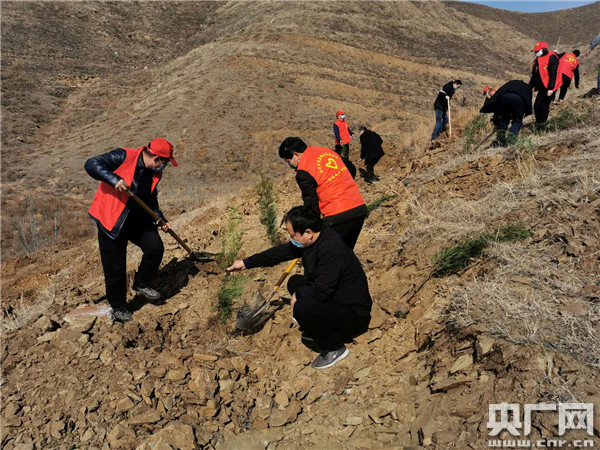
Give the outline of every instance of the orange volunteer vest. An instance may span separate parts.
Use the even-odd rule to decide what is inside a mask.
[[[578,67],[579,63],[576,56],[572,53],[565,53],[560,60],[559,65],[559,72],[565,75],[569,78],[572,79],[574,75],[574,70]]]
[[[540,76],[543,84],[547,89],[549,83],[550,77],[548,67],[549,60],[552,55],[556,56],[556,53],[550,50],[549,50],[548,54],[536,58],[533,62],[534,66],[537,60]],[[556,79],[553,91],[556,91],[562,84],[562,78],[560,70],[560,62],[557,70]]]
[[[338,127],[339,132],[342,145],[343,144],[349,144],[351,141],[351,137],[349,131],[348,123],[345,121],[340,120],[342,119],[338,119],[335,123]]]
[[[319,207],[323,216],[328,217],[347,211],[365,204],[359,189],[349,172],[340,155],[331,149],[324,147],[309,146],[303,154],[298,165],[298,170],[303,170],[309,173],[317,182],[317,193],[319,200]]]
[[[89,214],[100,222],[108,231],[112,230],[124,210],[129,197],[128,193],[118,191],[108,183],[101,181],[95,196],[90,207]],[[144,147],[136,149],[123,149],[127,152],[124,162],[113,172],[119,176],[130,186],[133,180],[137,163],[139,156]],[[163,173],[153,173],[152,192],[161,178]]]

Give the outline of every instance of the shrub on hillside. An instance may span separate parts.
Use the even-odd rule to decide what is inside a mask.
[[[508,224],[501,227],[494,233],[484,233],[472,238],[465,238],[452,247],[448,248],[436,253],[433,258],[434,269],[433,273],[435,277],[442,277],[457,273],[468,266],[473,258],[477,258],[482,257],[490,242],[515,242],[524,240],[531,236],[532,232],[521,225],[514,225]]]
[[[465,153],[469,153],[478,138],[480,133],[486,126],[488,122],[487,114],[479,114],[466,126],[465,131],[465,135],[463,149]]]
[[[272,180],[262,173],[256,186],[256,190],[259,197],[260,221],[265,227],[268,239],[272,245],[277,245],[281,243],[278,233],[278,227],[276,222],[277,212],[275,207],[276,197],[273,186]]]
[[[367,216],[374,210],[386,202],[394,198],[395,198],[395,194],[386,194],[377,198],[367,205]]]
[[[232,264],[238,255],[243,243],[243,229],[241,229],[242,218],[235,208],[230,211],[226,225],[221,229],[221,242],[222,250],[219,256],[219,265],[223,268],[227,267]]]
[[[229,319],[232,313],[234,302],[244,293],[244,285],[246,281],[246,277],[239,275],[233,275],[224,280],[217,296],[217,301],[214,308],[220,321],[224,323]]]

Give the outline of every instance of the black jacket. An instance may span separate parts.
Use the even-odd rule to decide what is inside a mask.
[[[361,147],[361,151],[360,158],[365,160],[365,162],[367,165],[372,162],[377,162],[385,154],[382,147],[383,140],[376,132],[369,130],[365,130],[360,136]]]
[[[87,173],[93,178],[100,181],[104,181],[114,187],[122,178],[114,174],[114,171],[118,169],[125,160],[126,156],[126,150],[119,148],[110,152],[90,158],[86,161],[84,167]],[[151,192],[151,188],[153,171],[145,167],[143,160],[143,153],[141,153],[138,159],[133,179],[130,188],[143,202],[153,210],[166,222],[167,222],[159,208],[158,201],[158,188]],[[152,219],[149,214],[142,209],[133,199],[129,199],[123,212],[112,230],[108,230],[98,221],[94,218],[100,229],[113,239],[117,237],[125,222],[125,221],[134,222],[139,226],[148,227],[153,226]]]
[[[481,113],[492,113],[496,112],[496,102],[501,96],[507,93],[514,93],[518,95],[523,99],[525,106],[525,116],[532,114],[533,111],[532,106],[532,89],[530,85],[520,80],[511,80],[499,88],[493,96],[485,101],[484,105],[480,110]]]
[[[539,58],[536,57],[532,70],[532,75],[529,84],[533,89],[538,91],[551,90],[555,87],[556,79],[559,63],[559,59],[557,55],[552,55],[549,59],[548,63],[548,67],[549,77],[548,87],[545,87],[542,81],[539,71]],[[548,53],[548,49],[544,49],[544,56]]]
[[[452,97],[455,92],[453,85],[453,81],[449,81],[451,82],[446,83],[439,92],[434,103],[434,109],[439,109],[445,112],[448,110],[448,100],[446,100],[446,96]]]
[[[245,268],[266,267],[273,266],[285,261],[301,257],[305,273],[306,285],[299,288],[295,293],[298,302],[307,297],[322,302],[333,302],[345,305],[351,306],[357,314],[365,316],[370,314],[372,300],[369,292],[367,278],[358,259],[353,252],[333,229],[325,226],[316,242],[307,248],[299,248],[290,243],[283,244],[252,256],[244,260]]]

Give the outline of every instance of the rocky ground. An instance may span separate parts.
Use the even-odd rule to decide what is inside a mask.
[[[80,304],[102,304],[103,281],[94,238],[77,247],[48,250],[3,264],[3,294],[8,291],[16,299],[4,305],[2,352],[2,448],[215,448],[219,449],[374,448],[487,448],[489,403],[595,402],[595,437],[578,430],[567,437],[600,441],[600,357],[598,331],[598,279],[600,185],[595,170],[600,152],[598,100],[575,97],[552,113],[568,110],[580,117],[554,132],[536,135],[525,130],[526,143],[506,149],[482,148],[472,153],[464,152],[464,124],[457,126],[457,136],[434,147],[402,147],[389,141],[379,170],[381,181],[371,186],[358,181],[368,203],[390,193],[397,196],[371,212],[355,250],[366,270],[375,304],[369,331],[350,344],[350,356],[330,370],[316,371],[309,366],[316,353],[301,343],[299,330],[293,326],[285,296],[273,302],[273,318],[253,334],[236,333],[234,319],[220,323],[212,306],[225,275],[216,263],[194,263],[166,236],[166,255],[157,283],[165,301],[149,305],[131,294],[134,322],[117,325],[102,317],[69,324],[62,318]],[[259,216],[256,191],[247,188],[234,197],[223,196],[210,205],[178,215],[172,223],[195,250],[220,251],[220,233],[230,209],[237,208],[243,219],[243,256],[265,248],[268,244]],[[431,256],[461,238],[483,231],[492,231],[507,223],[520,223],[534,234],[520,243],[495,245],[456,276],[432,278]],[[301,201],[291,173],[275,182],[279,214]],[[246,298],[256,289],[267,290],[282,268],[247,271]],[[531,439],[557,437],[556,416],[534,415]],[[129,268],[133,272],[141,254],[133,250]]]

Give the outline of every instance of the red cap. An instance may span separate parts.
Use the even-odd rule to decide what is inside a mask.
[[[549,48],[547,43],[543,41],[538,41],[540,42],[537,42],[533,50],[531,51],[537,52],[540,50]]]
[[[336,116],[344,115],[345,114],[344,111],[340,110],[339,109],[336,113]]]
[[[173,157],[173,146],[170,142],[162,138],[158,138],[151,141],[148,145],[148,149],[152,155],[161,157],[168,158],[175,168],[179,165]]]

